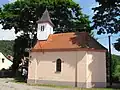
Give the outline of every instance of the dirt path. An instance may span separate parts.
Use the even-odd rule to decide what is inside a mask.
[[[11,82],[13,79],[11,78],[0,78],[0,90],[67,90],[65,89],[58,89],[47,87],[31,86],[27,85],[28,84],[23,84]]]

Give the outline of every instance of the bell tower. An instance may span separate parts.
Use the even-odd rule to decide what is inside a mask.
[[[42,16],[37,22],[38,25],[37,30],[37,39],[40,40],[47,40],[50,34],[53,34],[53,29],[54,25],[51,20],[49,14],[48,10],[46,9]]]

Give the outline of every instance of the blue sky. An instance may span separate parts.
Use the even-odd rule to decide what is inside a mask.
[[[15,38],[14,30],[3,30],[1,29],[2,26],[0,25],[0,40],[13,40]],[[0,0],[0,6],[1,6],[7,3],[10,2],[10,0]],[[12,1],[12,0],[11,1]]]
[[[89,18],[92,22],[92,16],[94,15],[94,11],[93,13],[92,8],[98,6],[99,4],[94,1],[96,0],[75,0],[75,2],[79,3],[81,8],[82,8],[83,13],[84,13],[90,16]],[[108,44],[108,35],[104,34],[106,35],[98,35],[95,33],[95,35],[96,38],[98,38],[98,42],[99,42],[104,46],[105,46],[107,49],[109,45]],[[115,40],[119,37],[120,33],[119,32],[116,36],[115,34],[111,36],[111,41],[112,43],[110,44],[114,44],[113,43],[117,41]],[[113,55],[114,54],[120,55],[120,52],[116,51],[113,46],[114,45],[111,45]],[[94,32],[97,32],[95,30],[94,30]]]
[[[1,0],[0,2],[0,6],[4,4],[8,3],[9,0]]]
[[[95,0],[73,0],[77,3],[80,4],[80,5],[82,9],[83,13],[88,15],[91,17],[89,18],[92,22],[92,17],[94,14],[91,8],[96,7],[94,6],[98,6],[98,3],[95,2]],[[4,40],[11,40],[15,39],[16,34],[15,36],[14,31],[13,29],[11,30],[3,30],[2,31],[1,26],[0,24],[0,29],[1,29],[0,32],[0,41],[1,39]],[[98,38],[98,42],[102,43],[101,44],[107,48],[108,48],[108,35],[98,35],[95,33],[95,37]],[[0,0],[0,6],[7,3],[15,1],[13,0]],[[111,40],[113,44],[119,36],[120,34],[120,33],[116,35],[112,35]],[[112,50],[112,53],[119,55],[120,55],[120,52],[118,52],[113,48],[115,47],[111,46]],[[95,30],[93,31],[95,32]]]

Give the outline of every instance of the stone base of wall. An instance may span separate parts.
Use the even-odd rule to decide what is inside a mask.
[[[36,80],[36,81],[33,79],[28,79],[27,82],[29,84],[48,84],[52,85],[65,86],[70,86],[75,87],[75,82],[59,81],[47,80]],[[84,88],[102,88],[106,87],[106,83],[104,82],[94,82],[90,83],[92,82],[87,83],[83,82],[77,82],[77,87]]]

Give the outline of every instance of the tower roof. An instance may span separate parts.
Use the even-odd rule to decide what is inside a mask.
[[[54,25],[51,20],[49,14],[48,10],[46,9],[42,16],[37,22],[38,23],[49,22],[53,27]]]

